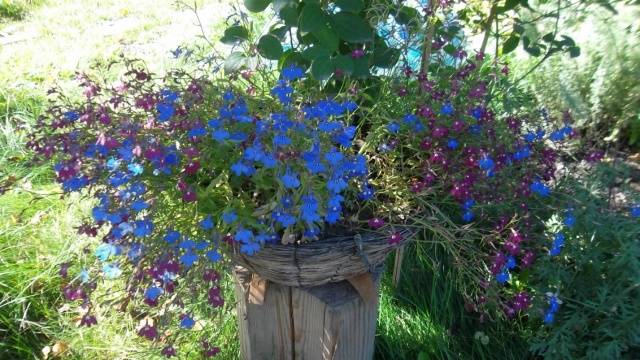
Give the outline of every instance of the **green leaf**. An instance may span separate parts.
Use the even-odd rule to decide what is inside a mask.
[[[257,46],[258,52],[265,58],[272,60],[278,60],[283,52],[282,46],[279,39],[272,35],[265,35],[260,38]]]
[[[420,14],[415,8],[407,6],[402,6],[398,11],[395,17],[396,21],[400,24],[405,25],[412,23],[418,23],[420,19]]]
[[[524,47],[524,50],[528,52],[531,55],[535,57],[537,57],[541,55],[541,51],[539,46],[535,45],[534,46],[528,47]]]
[[[313,36],[317,39],[319,43],[329,51],[334,53],[338,49],[339,43],[339,38],[337,32],[327,24],[326,24],[317,31],[312,32]]]
[[[311,73],[313,77],[317,80],[322,81],[329,79],[334,72],[335,69],[333,64],[329,57],[322,57],[314,60],[311,67]]]
[[[330,56],[330,52],[325,48],[319,45],[314,45],[314,46],[306,48],[301,54],[304,59],[311,61],[321,57],[328,57]]]
[[[352,58],[348,55],[338,55],[332,60],[335,68],[338,69],[342,70],[345,74],[350,75],[353,73],[354,69],[354,63]]]
[[[525,30],[524,26],[521,25],[516,23],[513,28],[514,28],[514,32],[518,33],[519,34],[523,34]]]
[[[580,47],[576,46],[572,46],[574,47],[569,48],[569,53],[571,58],[574,58],[580,56],[581,52],[581,51]]]
[[[511,52],[516,49],[520,41],[520,37],[517,33],[512,33],[510,37],[507,39],[503,45],[502,52],[503,55],[507,54]]]
[[[240,70],[244,67],[246,67],[247,62],[247,58],[244,53],[240,52],[232,52],[225,61],[224,66],[224,70],[226,74],[234,73]]]
[[[561,42],[562,45],[569,47],[573,47],[575,46],[575,42],[571,37],[564,35],[562,35],[563,40]]]
[[[324,12],[319,5],[315,4],[305,4],[301,12],[299,20],[299,30],[303,33],[313,32],[321,29],[326,23],[326,17]]]
[[[269,33],[275,36],[282,41],[283,40],[284,40],[289,29],[287,26],[273,26],[269,31]]]
[[[443,49],[447,54],[452,55],[456,52],[457,48],[452,44],[448,44],[444,46]]]
[[[302,67],[307,70],[308,66],[308,61],[303,58],[300,53],[292,49],[288,49],[288,50],[284,52],[283,56],[279,59],[278,66],[280,70],[290,65],[294,65]]]
[[[285,6],[279,11],[279,15],[280,17],[287,26],[297,26],[299,14],[297,8],[294,6]]]
[[[555,38],[555,34],[552,32],[550,32],[548,33],[542,37],[542,40],[549,43],[553,41]]]
[[[398,60],[400,55],[400,51],[398,49],[392,48],[385,46],[378,46],[374,49],[373,56],[373,65],[384,68],[390,68],[394,66]]]
[[[508,10],[511,10],[521,4],[521,0],[506,0],[505,3],[504,7]]]
[[[244,0],[244,4],[247,9],[252,12],[261,12],[265,10],[268,6],[270,4],[271,0]]]
[[[358,59],[353,59],[354,68],[353,75],[357,78],[366,78],[370,76],[369,56],[365,56]]]
[[[335,23],[335,28],[341,38],[348,42],[355,43],[359,43],[368,42],[373,40],[373,30],[363,18],[351,13],[340,12],[332,16]]]
[[[231,45],[247,40],[248,40],[249,36],[248,31],[245,27],[237,25],[230,27],[226,29],[223,36],[220,41],[226,44]]]
[[[335,5],[337,6],[343,11],[356,13],[362,10],[364,6],[364,2],[361,0],[335,0]]]

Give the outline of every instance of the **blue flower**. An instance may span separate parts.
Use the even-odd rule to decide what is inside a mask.
[[[162,90],[161,91],[161,95],[166,103],[171,103],[175,102],[178,98],[178,93],[175,92],[170,90],[171,89],[164,89]]]
[[[196,245],[195,241],[192,240],[187,238],[179,243],[178,248],[185,250],[190,250],[194,249]]]
[[[121,248],[117,245],[110,244],[106,243],[103,243],[96,248],[95,253],[94,253],[96,257],[102,261],[105,261],[112,256],[116,256],[120,254],[121,252]]]
[[[74,111],[68,111],[63,114],[63,116],[70,122],[72,122],[78,120],[80,116],[78,112]]]
[[[565,136],[564,132],[560,130],[555,130],[550,134],[549,139],[555,142],[559,142],[564,140]]]
[[[219,129],[222,125],[223,124],[221,119],[215,118],[211,119],[207,122],[207,125],[213,129]]]
[[[135,227],[133,232],[135,237],[142,237],[150,235],[153,230],[154,227],[152,222],[148,220],[139,220],[135,222]]]
[[[111,157],[106,163],[106,165],[109,171],[114,171],[118,169],[120,165],[121,161],[113,157]]]
[[[639,218],[640,216],[640,204],[634,204],[630,209],[630,215],[635,218]]]
[[[574,227],[576,222],[576,219],[572,211],[568,210],[566,212],[565,210],[565,215],[563,221],[564,225],[570,228]]]
[[[339,193],[343,191],[348,185],[344,179],[340,176],[333,176],[327,183],[327,189],[334,193]]]
[[[301,216],[300,214],[301,219],[309,223],[320,221],[320,217],[317,212],[318,208],[318,202],[313,194],[308,194],[303,196],[301,200]]]
[[[478,161],[478,165],[480,169],[486,171],[490,171],[494,169],[495,167],[495,163],[489,156],[485,155]]]
[[[254,254],[260,250],[260,244],[256,242],[248,242],[250,243],[243,244],[241,245],[240,250],[241,252],[246,254],[250,256]]]
[[[188,268],[192,266],[198,258],[198,256],[189,250],[190,251],[185,252],[180,258],[180,262],[186,267]]]
[[[156,301],[163,292],[163,290],[157,286],[153,286],[145,290],[144,295],[145,299],[152,301]]]
[[[127,257],[132,261],[134,261],[140,257],[143,253],[144,246],[142,244],[136,243],[132,243],[134,244],[131,244],[129,249],[127,253]]]
[[[532,142],[536,140],[536,134],[532,133],[533,132],[529,132],[525,134],[524,137],[523,137],[526,142]]]
[[[543,197],[547,197],[550,193],[550,189],[545,184],[538,180],[535,180],[530,186],[531,191]]]
[[[448,148],[453,150],[457,148],[459,144],[457,140],[455,139],[449,139],[447,143],[447,146]]]
[[[127,167],[128,170],[135,176],[139,175],[143,173],[143,168],[140,164],[134,163],[130,163]]]
[[[242,228],[239,228],[234,237],[236,241],[238,241],[244,243],[248,243],[253,239],[254,235],[252,231],[241,227]]]
[[[298,188],[300,186],[300,182],[296,173],[291,171],[292,170],[287,169],[286,173],[282,176],[281,175],[281,179],[285,188],[292,189]]]
[[[206,135],[207,132],[205,128],[199,125],[197,125],[197,126],[191,129],[188,133],[188,137],[198,137]]]
[[[291,140],[285,133],[279,132],[274,136],[273,141],[274,145],[278,147],[289,145],[291,144]]]
[[[271,94],[276,96],[280,102],[284,105],[287,105],[291,103],[291,99],[293,92],[293,88],[289,86],[283,81],[281,81],[278,85],[271,90]]]
[[[303,69],[292,64],[282,69],[282,71],[281,75],[284,80],[291,81],[301,78],[304,76],[304,71]]]
[[[237,162],[231,166],[231,170],[236,176],[240,176],[244,175],[249,176],[253,175],[255,172],[255,168],[251,166],[246,165],[246,164],[240,161]]]
[[[292,207],[293,205],[293,198],[290,196],[286,195],[281,198],[281,202],[280,202],[283,207],[283,208],[288,209]]]
[[[454,109],[451,103],[447,102],[448,103],[443,104],[441,108],[440,113],[443,115],[451,115],[454,113]]]
[[[370,200],[374,195],[374,191],[372,187],[367,183],[364,183],[362,186],[361,193],[360,191],[359,197],[363,200]]]
[[[554,321],[554,313],[550,312],[545,312],[543,320],[546,325],[549,325],[553,323]]]
[[[143,210],[149,208],[149,204],[142,200],[136,200],[131,204],[131,208],[135,211],[138,212]]]
[[[344,127],[343,131],[335,135],[334,134],[333,140],[340,145],[347,148],[352,146],[352,141],[355,135],[356,129],[357,128],[353,126],[349,126],[345,128]]]
[[[332,149],[326,153],[324,157],[327,162],[331,165],[333,166],[337,166],[344,158],[344,157],[343,153],[339,151],[334,148],[330,148]]]
[[[105,263],[102,268],[102,271],[106,279],[114,279],[119,277],[122,273],[122,271],[116,263]]]
[[[77,191],[84,187],[88,185],[88,179],[85,177],[76,177],[65,181],[62,184],[64,192],[65,191]]]
[[[225,224],[231,224],[236,221],[238,217],[235,211],[233,210],[227,210],[229,211],[225,211],[222,215],[222,219]]]
[[[210,261],[215,263],[216,262],[220,261],[222,257],[220,253],[216,250],[211,250],[207,252],[206,255],[209,260]]]
[[[165,122],[171,119],[175,112],[175,109],[173,105],[166,103],[158,103],[156,106],[156,110],[158,111],[158,115],[157,120],[160,122]]]
[[[280,224],[284,227],[286,228],[291,226],[295,224],[296,222],[296,218],[292,215],[282,210],[277,210],[272,213],[272,217],[276,222]]]
[[[387,130],[392,133],[395,134],[397,134],[398,133],[400,129],[400,125],[398,123],[394,122],[387,124]]]
[[[467,211],[464,212],[462,218],[464,222],[468,223],[474,220],[474,215],[472,211],[467,210]]]
[[[219,142],[222,142],[230,138],[230,133],[226,130],[224,128],[220,128],[213,131],[212,136],[213,139]]]
[[[200,221],[200,227],[204,230],[211,230],[213,227],[214,226],[213,221],[211,215],[209,215]]]
[[[471,112],[471,114],[475,119],[479,120],[482,116],[484,112],[484,110],[480,107],[475,107]]]
[[[88,282],[90,280],[90,276],[88,271],[85,269],[83,269],[78,275],[80,280],[83,284]]]
[[[190,317],[186,315],[184,316],[183,316],[180,322],[180,327],[186,329],[191,329],[195,325],[195,321]]]
[[[274,168],[277,164],[277,160],[276,160],[274,155],[265,153],[261,158],[261,162],[265,168],[269,169]]]
[[[516,267],[516,260],[514,256],[508,256],[507,259],[506,264],[504,265],[506,269],[511,270]]]
[[[181,236],[181,234],[177,231],[173,230],[169,230],[164,237],[164,239],[167,243],[172,244],[176,242]]]
[[[500,273],[496,275],[496,280],[499,284],[503,284],[509,281],[510,277],[510,274],[507,269],[503,269]]]

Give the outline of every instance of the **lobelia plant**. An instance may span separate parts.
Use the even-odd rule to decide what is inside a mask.
[[[177,70],[159,80],[136,61],[126,61],[123,79],[118,85],[80,75],[83,101],[71,101],[61,92],[53,91],[54,99],[28,144],[39,158],[54,162],[57,178],[65,192],[82,192],[97,203],[79,233],[102,237],[102,243],[90,253],[99,260],[97,268],[63,263],[59,274],[65,279],[64,296],[78,305],[81,326],[96,324],[94,289],[112,279],[125,278],[121,295],[111,297],[123,309],[144,309],[138,334],[161,345],[160,354],[173,357],[186,339],[172,328],[191,329],[198,326],[197,304],[207,302],[212,309],[225,310],[219,281],[226,266],[225,253],[236,251],[252,256],[266,244],[297,244],[319,238],[329,228],[387,230],[386,223],[409,218],[428,230],[434,209],[451,217],[460,228],[477,230],[476,237],[441,243],[458,262],[468,296],[468,308],[478,312],[480,320],[496,317],[532,319],[551,325],[562,310],[562,283],[529,275],[537,258],[545,265],[562,256],[568,240],[565,233],[576,221],[571,201],[554,199],[552,188],[557,181],[561,142],[577,138],[569,112],[555,120],[544,110],[532,111],[507,104],[509,95],[493,91],[508,86],[508,67],[486,62],[480,52],[470,59],[460,42],[461,34],[448,1],[412,6],[386,1],[273,1],[277,19],[259,38],[245,16],[227,29],[221,41],[234,46],[223,67],[227,77],[193,76]],[[221,351],[204,335],[199,350],[206,357]],[[265,10],[272,1],[245,0],[246,7],[255,13]],[[548,229],[546,222],[560,207],[564,224]],[[389,244],[401,243],[401,234],[389,231]],[[602,153],[589,153],[585,160],[599,162]],[[258,58],[279,63],[277,80],[273,63],[259,63]],[[70,267],[77,271],[78,276],[69,276]]]
[[[70,262],[61,265],[60,275],[67,280],[63,292],[66,299],[79,304],[80,325],[91,326],[97,322],[91,292],[104,282],[122,277],[126,279],[123,295],[115,299],[122,309],[144,307],[147,314],[137,330],[140,336],[164,344],[161,353],[168,357],[176,355],[181,334],[162,331],[174,327],[192,329],[199,315],[193,312],[196,304],[205,301],[214,309],[225,306],[219,282],[225,252],[237,250],[250,256],[269,243],[291,244],[318,239],[326,225],[348,227],[358,220],[359,203],[372,199],[374,192],[368,181],[367,159],[354,150],[353,141],[356,129],[349,121],[358,105],[347,99],[324,97],[315,102],[303,83],[304,71],[294,66],[284,68],[275,86],[270,89],[252,88],[261,95],[249,95],[233,88],[233,83],[193,78],[181,72],[172,73],[160,81],[134,61],[125,61],[126,71],[121,82],[115,85],[100,82],[84,75],[79,77],[85,100],[75,103],[56,90],[52,102],[28,144],[39,157],[55,163],[56,179],[66,193],[80,192],[96,200],[91,217],[78,231],[83,234],[102,237],[102,242],[93,252],[100,265],[78,270],[79,276],[69,276]],[[202,339],[202,353],[208,357],[220,351],[207,339]],[[166,311],[167,306],[180,310]]]

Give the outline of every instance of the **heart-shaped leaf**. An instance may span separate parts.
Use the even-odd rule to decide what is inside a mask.
[[[326,17],[324,12],[320,6],[316,4],[310,3],[304,6],[300,14],[299,23],[299,30],[304,33],[312,32],[320,30],[324,26],[326,22]]]
[[[244,0],[244,4],[247,9],[252,12],[261,12],[265,10],[268,6],[270,4],[271,0]]]
[[[269,34],[261,37],[259,40],[257,47],[259,54],[265,58],[272,60],[278,60],[283,52],[282,46],[279,39],[274,36]]]
[[[335,69],[333,64],[329,57],[321,57],[314,60],[311,67],[311,73],[313,77],[317,80],[322,81],[329,79],[334,72]]]
[[[372,41],[373,37],[373,30],[365,20],[359,16],[351,13],[341,12],[332,16],[336,30],[341,38],[348,42],[355,43],[360,43]]]
[[[248,40],[249,36],[248,31],[245,27],[237,25],[230,27],[226,29],[223,36],[220,41],[226,44],[231,45],[244,41]]]

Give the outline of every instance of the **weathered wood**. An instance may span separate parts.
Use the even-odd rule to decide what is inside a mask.
[[[247,300],[252,276],[248,270],[238,267],[235,272],[238,321],[240,333],[242,359],[297,359],[348,360],[371,359],[373,355],[378,301],[365,302],[351,284],[346,281],[330,283],[315,287],[302,288],[285,286],[273,283],[268,284],[262,305],[251,304]],[[379,286],[379,272],[373,275],[376,292]]]

